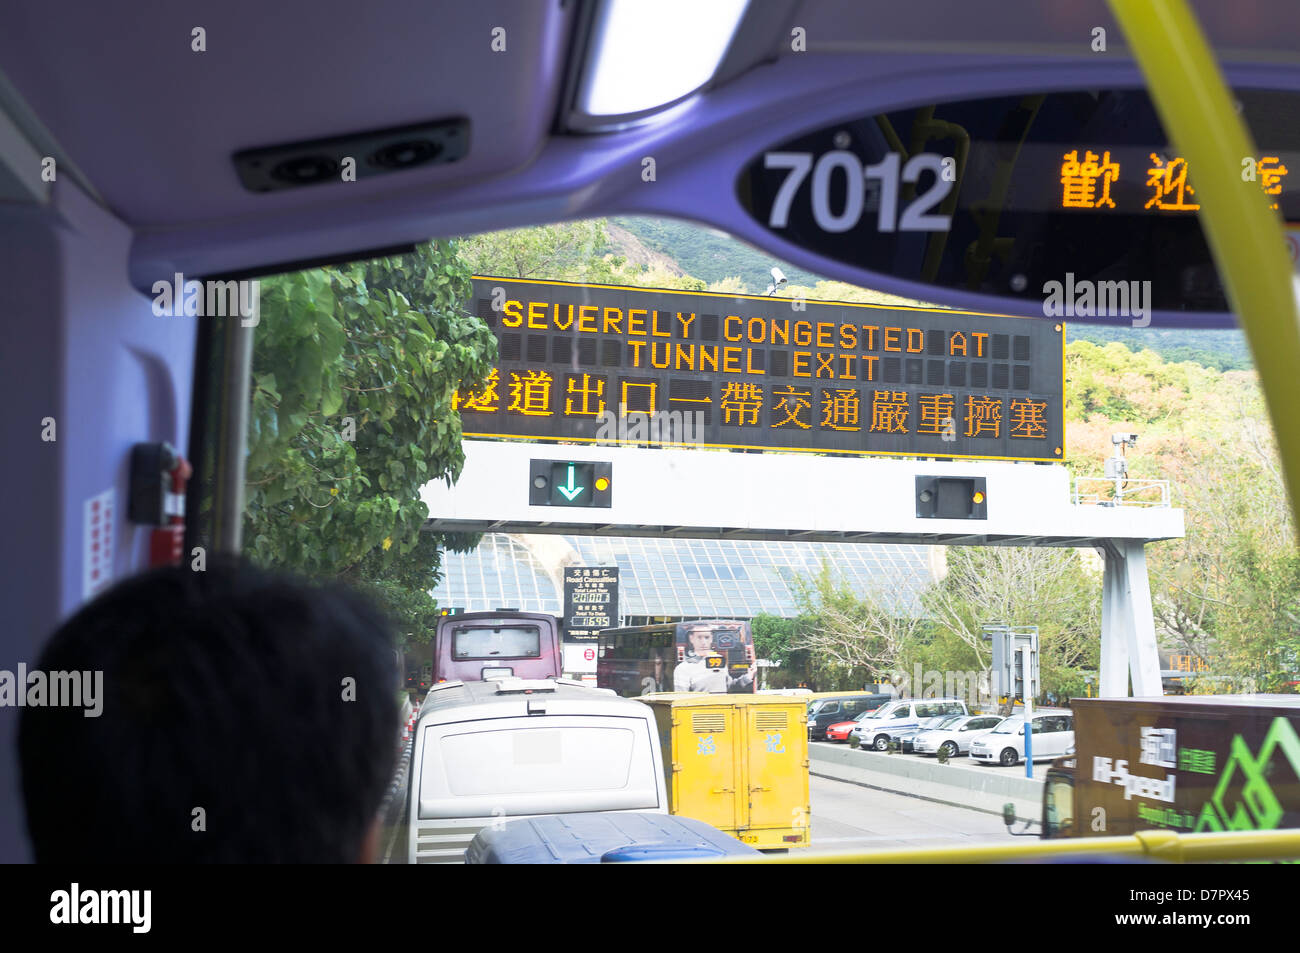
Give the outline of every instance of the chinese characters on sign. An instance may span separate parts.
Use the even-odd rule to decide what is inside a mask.
[[[1139,730],[1141,754],[1139,763],[1168,768],[1175,768],[1176,730],[1171,728],[1158,728],[1141,726]]]
[[[1103,150],[1099,153],[1086,149],[1074,149],[1063,154],[1060,162],[1061,208],[1117,209],[1111,194],[1111,186],[1120,180],[1122,163],[1112,158],[1112,150]],[[1143,210],[1176,211],[1196,211],[1201,207],[1194,199],[1195,191],[1188,179],[1188,164],[1182,156],[1162,156],[1153,152],[1141,163],[1148,195]],[[1279,156],[1263,156],[1257,161],[1251,160],[1254,177],[1266,196],[1274,197],[1282,195],[1284,177],[1290,172]],[[1276,210],[1279,204],[1273,199],[1269,208]]]
[[[593,642],[601,630],[616,627],[618,623],[618,567],[586,567],[570,566],[564,568],[564,642]]]
[[[630,418],[665,419],[663,428],[650,426],[651,442],[696,446],[853,453],[1052,460],[1063,459],[1063,324],[927,309],[890,309],[863,305],[475,277],[473,306],[499,338],[499,364],[480,385],[463,389],[453,398],[467,436],[636,444],[647,442],[644,429],[626,425]]]

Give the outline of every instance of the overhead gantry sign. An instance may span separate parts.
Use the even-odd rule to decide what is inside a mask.
[[[485,382],[455,395],[465,435],[583,443],[641,443],[810,452],[1059,461],[1064,457],[1064,324],[967,312],[507,279],[475,277],[473,309],[496,333],[500,359]]]

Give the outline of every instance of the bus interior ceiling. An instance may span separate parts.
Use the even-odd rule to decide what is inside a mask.
[[[572,85],[590,4],[560,0],[429,5],[425,0],[378,0],[363,11],[337,0],[154,6],[146,15],[59,1],[6,9],[0,37],[0,250],[6,344],[0,351],[0,388],[13,458],[3,477],[10,519],[2,545],[8,616],[0,659],[33,662],[51,629],[104,583],[147,565],[149,533],[125,522],[129,451],[136,442],[164,440],[188,448],[195,349],[202,323],[154,314],[149,291],[159,281],[278,269],[441,237],[600,215],[642,213],[699,220],[827,276],[930,301],[936,294],[905,281],[831,262],[771,238],[735,200],[735,173],[766,147],[822,124],[947,97],[1142,84],[1105,3],[971,5],[964,0],[889,5],[785,0],[752,5],[723,60],[713,87],[685,100],[659,121],[596,134],[576,135]],[[461,160],[361,179],[260,193],[243,186],[231,158],[246,150],[459,117],[468,120],[469,148]],[[1281,2],[1244,6],[1205,0],[1193,4],[1231,80],[1293,89],[1300,8]],[[0,861],[26,857],[15,765],[15,710],[0,713]],[[89,514],[95,504],[116,510],[98,577],[92,577]],[[1081,38],[1097,25],[1110,31],[1113,54],[1098,57]],[[1005,311],[999,300],[954,291],[945,304]],[[807,52],[791,50],[791,28],[806,31]],[[654,181],[643,178],[644,158],[655,159]],[[204,50],[195,50],[194,28],[204,30]],[[667,68],[648,56],[645,71]],[[1202,323],[1232,324],[1227,314]]]

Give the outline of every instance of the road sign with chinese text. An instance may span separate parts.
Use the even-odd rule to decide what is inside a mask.
[[[473,309],[496,332],[501,356],[485,382],[455,395],[466,436],[620,444],[652,444],[845,453],[1029,460],[1063,460],[1064,324],[956,311],[880,307],[854,304],[475,277]]]
[[[618,567],[591,567],[569,566],[564,568],[564,638],[566,642],[593,642],[601,630],[618,627]]]

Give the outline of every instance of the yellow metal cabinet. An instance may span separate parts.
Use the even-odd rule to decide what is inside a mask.
[[[671,813],[699,819],[754,846],[765,849],[807,846],[810,840],[806,701],[797,697],[698,693],[642,696],[655,711],[668,781]]]

